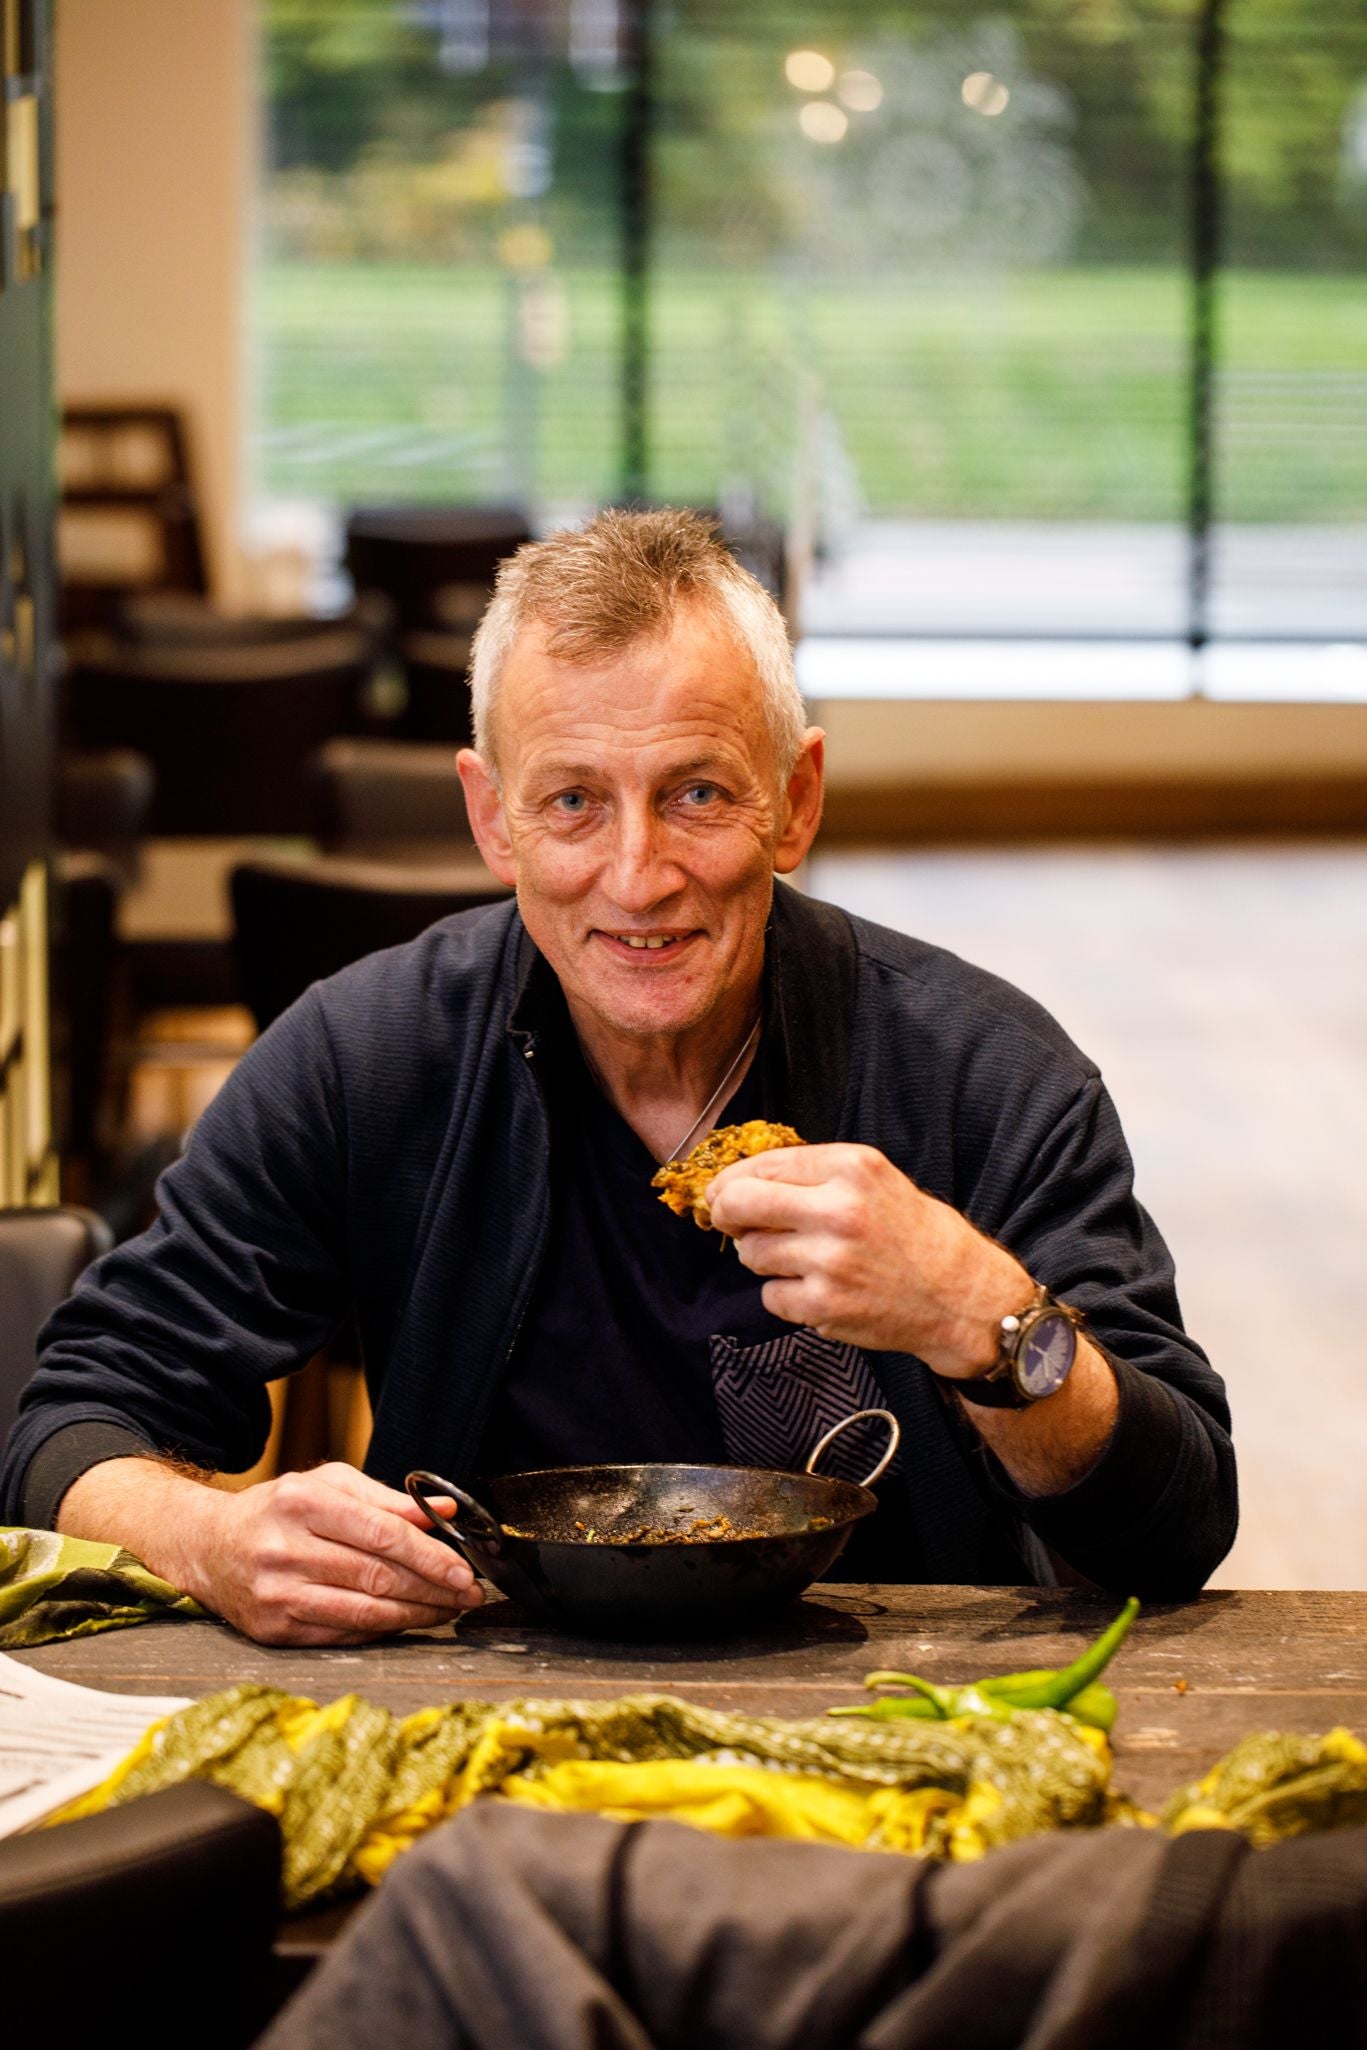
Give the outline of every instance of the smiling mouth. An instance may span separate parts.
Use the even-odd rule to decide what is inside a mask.
[[[597,935],[615,946],[634,953],[658,955],[665,955],[677,950],[696,935],[693,930],[643,933],[624,931],[600,931]]]

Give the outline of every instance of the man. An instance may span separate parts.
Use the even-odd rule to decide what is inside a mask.
[[[1166,1248],[1132,1195],[1129,1156],[1098,1074],[1033,1002],[950,956],[774,886],[806,856],[819,822],[824,736],[805,725],[778,612],[691,514],[617,512],[520,552],[503,573],[472,658],[477,747],[458,758],[471,821],[485,859],[518,899],[453,919],[312,989],[247,1055],[166,1177],[153,1230],[102,1261],[53,1320],[7,1461],[5,1515],[120,1542],[212,1609],[266,1642],[336,1643],[443,1620],[479,1598],[465,1565],[422,1530],[400,1482],[418,1464],[454,1477],[599,1459],[800,1461],[824,1424],[849,1408],[885,1403],[901,1420],[904,1451],[846,1557],[867,1578],[1016,1582],[1063,1568],[1118,1591],[1184,1596],[1198,1587],[1233,1539],[1236,1487],[1222,1385],[1182,1329]],[[357,1317],[376,1416],[366,1475],[335,1465],[232,1493],[204,1483],[257,1457],[268,1430],[266,1383],[304,1361],[350,1309]],[[711,1186],[712,1233],[670,1215],[650,1192],[651,1173],[716,1127],[754,1117],[791,1124],[807,1143],[733,1164]]]

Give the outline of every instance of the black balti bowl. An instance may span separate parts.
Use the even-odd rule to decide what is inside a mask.
[[[657,1640],[731,1633],[762,1620],[794,1599],[833,1565],[854,1527],[878,1506],[871,1486],[816,1474],[729,1466],[643,1464],[576,1467],[517,1473],[481,1483],[479,1500],[437,1475],[420,1470],[407,1476],[408,1492],[429,1516],[433,1530],[533,1618],[595,1636]],[[723,1516],[747,1536],[694,1536],[681,1543],[633,1535],[643,1527],[686,1534],[699,1521]],[[887,1411],[873,1411],[892,1428],[888,1452],[868,1479],[876,1480],[897,1447],[897,1425]],[[446,1497],[456,1504],[453,1518],[433,1513],[428,1504]],[[812,1455],[811,1465],[830,1441],[830,1433]]]

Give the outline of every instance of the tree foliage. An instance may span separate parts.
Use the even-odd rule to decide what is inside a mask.
[[[881,133],[887,161],[875,188],[886,193],[898,174],[933,176],[934,151],[910,146],[909,138],[940,135],[942,176],[981,150],[985,135],[952,104],[930,116],[912,105],[914,81],[953,60],[990,70],[1006,43],[1016,54],[1017,111],[997,131],[1019,136],[1025,83],[1067,111],[1048,148],[1016,154],[1002,189],[1018,197],[1032,178],[1077,191],[1069,225],[1076,257],[1173,260],[1185,245],[1202,0],[925,0],[831,0],[819,7],[782,0],[679,0],[655,7],[657,118],[652,160],[660,216],[672,234],[745,262],[800,245],[815,219],[846,203],[854,240],[867,228],[868,175],[859,167]],[[489,127],[491,107],[528,99],[540,108],[555,172],[548,203],[564,233],[609,234],[616,187],[621,94],[592,88],[568,64],[565,2],[535,10],[490,0],[490,60],[467,71],[444,60],[443,0],[263,0],[264,55],[273,166],[308,173],[334,213],[345,192],[326,193],[326,179],[351,176],[372,196],[409,166],[446,169],[427,186],[470,213],[460,138]],[[1367,248],[1367,11],[1358,0],[1224,0],[1219,159],[1231,256],[1244,261],[1351,266]],[[784,53],[805,45],[825,52],[838,67],[884,67],[890,89],[878,112],[852,117],[849,149],[794,148],[799,100],[782,75]],[[541,51],[529,47],[526,22],[540,23]],[[431,209],[407,209],[419,237]]]

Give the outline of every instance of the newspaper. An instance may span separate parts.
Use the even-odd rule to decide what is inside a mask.
[[[0,1838],[15,1833],[98,1784],[137,1743],[151,1724],[187,1705],[184,1698],[107,1693],[58,1680],[8,1656],[0,1655]]]

